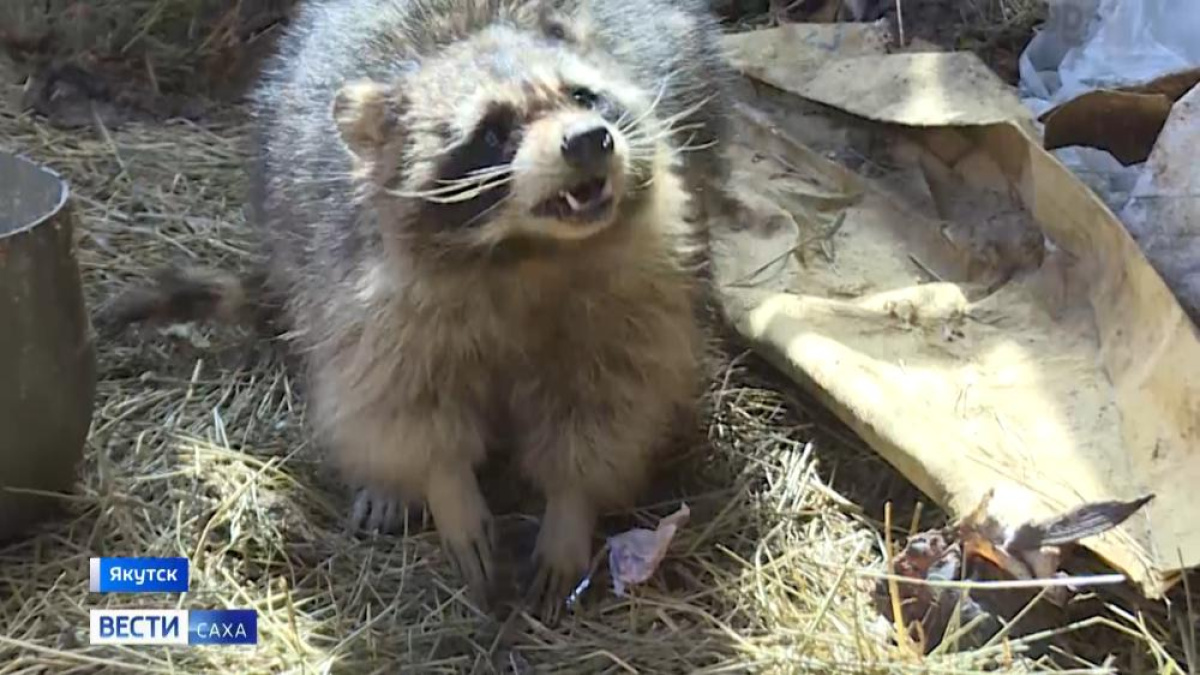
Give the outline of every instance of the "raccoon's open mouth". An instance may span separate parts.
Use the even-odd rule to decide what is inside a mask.
[[[552,217],[563,221],[580,222],[590,222],[601,219],[609,213],[613,204],[614,188],[610,177],[589,179],[559,191],[557,195],[533,208],[536,215]]]

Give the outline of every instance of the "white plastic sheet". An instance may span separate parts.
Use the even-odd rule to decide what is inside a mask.
[[[1200,66],[1200,3],[1195,0],[1050,0],[1048,22],[1038,30],[1019,60],[1021,100],[1037,115],[1091,90],[1146,82],[1169,73]],[[1124,205],[1142,170],[1140,166],[1124,167],[1106,152],[1087,148],[1064,148],[1053,153],[1101,196],[1110,208],[1118,212]]]
[[[1176,295],[1185,311],[1200,325],[1200,164],[1196,160],[1200,155],[1200,86],[1176,103],[1140,176],[1125,207],[1119,214],[1126,227]]]
[[[1051,0],[1049,19],[1044,27],[1036,33],[1020,59],[1021,97],[1037,114],[1093,89],[1145,82],[1172,72],[1200,66],[1200,3],[1195,0]]]
[[[1049,21],[1035,35],[1020,60],[1020,93],[1023,103],[1037,115],[1093,90],[1145,84],[1170,74],[1200,67],[1200,0],[1050,0]],[[1052,153],[1097,194],[1121,220],[1194,321],[1200,322],[1200,199],[1189,189],[1200,182],[1200,173],[1193,149],[1200,135],[1200,118],[1195,111],[1200,94],[1193,93],[1185,106],[1171,115],[1148,162],[1124,166],[1106,151],[1085,147],[1065,147]]]

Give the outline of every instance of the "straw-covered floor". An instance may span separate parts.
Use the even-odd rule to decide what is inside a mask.
[[[662,499],[633,515],[648,527],[686,501],[693,511],[658,575],[629,598],[616,598],[601,573],[579,612],[552,629],[520,610],[501,622],[478,613],[466,600],[430,529],[406,536],[354,535],[343,531],[347,499],[323,468],[304,431],[304,402],[277,348],[233,329],[201,326],[127,333],[98,344],[100,371],[95,416],[76,493],[66,498],[67,515],[24,542],[0,548],[0,673],[119,672],[532,672],[978,672],[984,670],[1106,672],[1096,667],[1109,651],[1126,672],[1181,672],[1164,646],[1172,627],[1114,610],[1076,626],[1066,626],[1056,648],[1034,660],[1024,655],[1039,640],[1000,641],[966,653],[941,652],[922,660],[891,643],[891,630],[869,601],[870,574],[883,571],[883,500],[896,498],[899,513],[910,512],[917,495],[841,427],[746,354],[730,347],[728,362],[712,382],[708,440],[680,466]],[[0,99],[0,149],[25,154],[60,171],[72,184],[85,289],[92,308],[165,262],[184,260],[233,269],[246,265],[252,253],[244,215],[244,118],[236,108],[223,109],[202,124],[180,121],[61,131],[16,110],[10,85]],[[88,609],[253,607],[259,611],[260,644],[254,648],[95,647],[88,645]],[[192,591],[185,596],[100,596],[87,594],[87,557],[104,555],[187,556],[192,561]]]

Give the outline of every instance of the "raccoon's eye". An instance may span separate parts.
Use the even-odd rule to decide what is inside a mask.
[[[477,129],[477,138],[488,148],[495,151],[503,151],[509,143],[513,134],[515,123],[509,111],[505,109],[491,112],[481,120]]]
[[[585,108],[594,109],[598,104],[600,100],[600,96],[591,90],[585,87],[575,87],[570,90],[569,94],[574,101]]]
[[[546,23],[544,30],[547,36],[555,40],[567,40],[567,34],[566,27],[561,23],[557,21],[550,21]]]

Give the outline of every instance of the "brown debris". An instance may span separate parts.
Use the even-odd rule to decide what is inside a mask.
[[[1147,160],[1175,104],[1200,82],[1200,69],[1189,69],[1165,75],[1150,82],[1133,86],[1104,89],[1088,92],[1046,112],[1039,119],[1045,124],[1044,147],[1050,150],[1075,146],[1091,147],[1107,151],[1125,166],[1141,163]]]
[[[1129,502],[1110,501],[1086,504],[1060,516],[1038,523],[1029,523],[1014,529],[1006,528],[987,512],[993,495],[990,491],[975,510],[947,528],[913,534],[892,563],[895,576],[922,580],[930,584],[897,584],[902,617],[913,641],[922,646],[926,655],[939,646],[948,633],[958,631],[957,638],[977,647],[1001,629],[1001,617],[1006,624],[1021,618],[1032,618],[1025,622],[1026,633],[1039,618],[1046,624],[1046,617],[1022,617],[1029,603],[1042,597],[1051,602],[1050,613],[1062,613],[1071,592],[1067,585],[1047,585],[1044,589],[1001,588],[978,591],[972,596],[967,587],[959,588],[942,582],[1054,579],[1058,573],[1063,547],[1113,529],[1154,498],[1152,494]],[[880,613],[894,622],[889,583],[885,578],[876,584],[875,601]],[[950,626],[957,612],[960,627],[976,622],[973,632]]]

